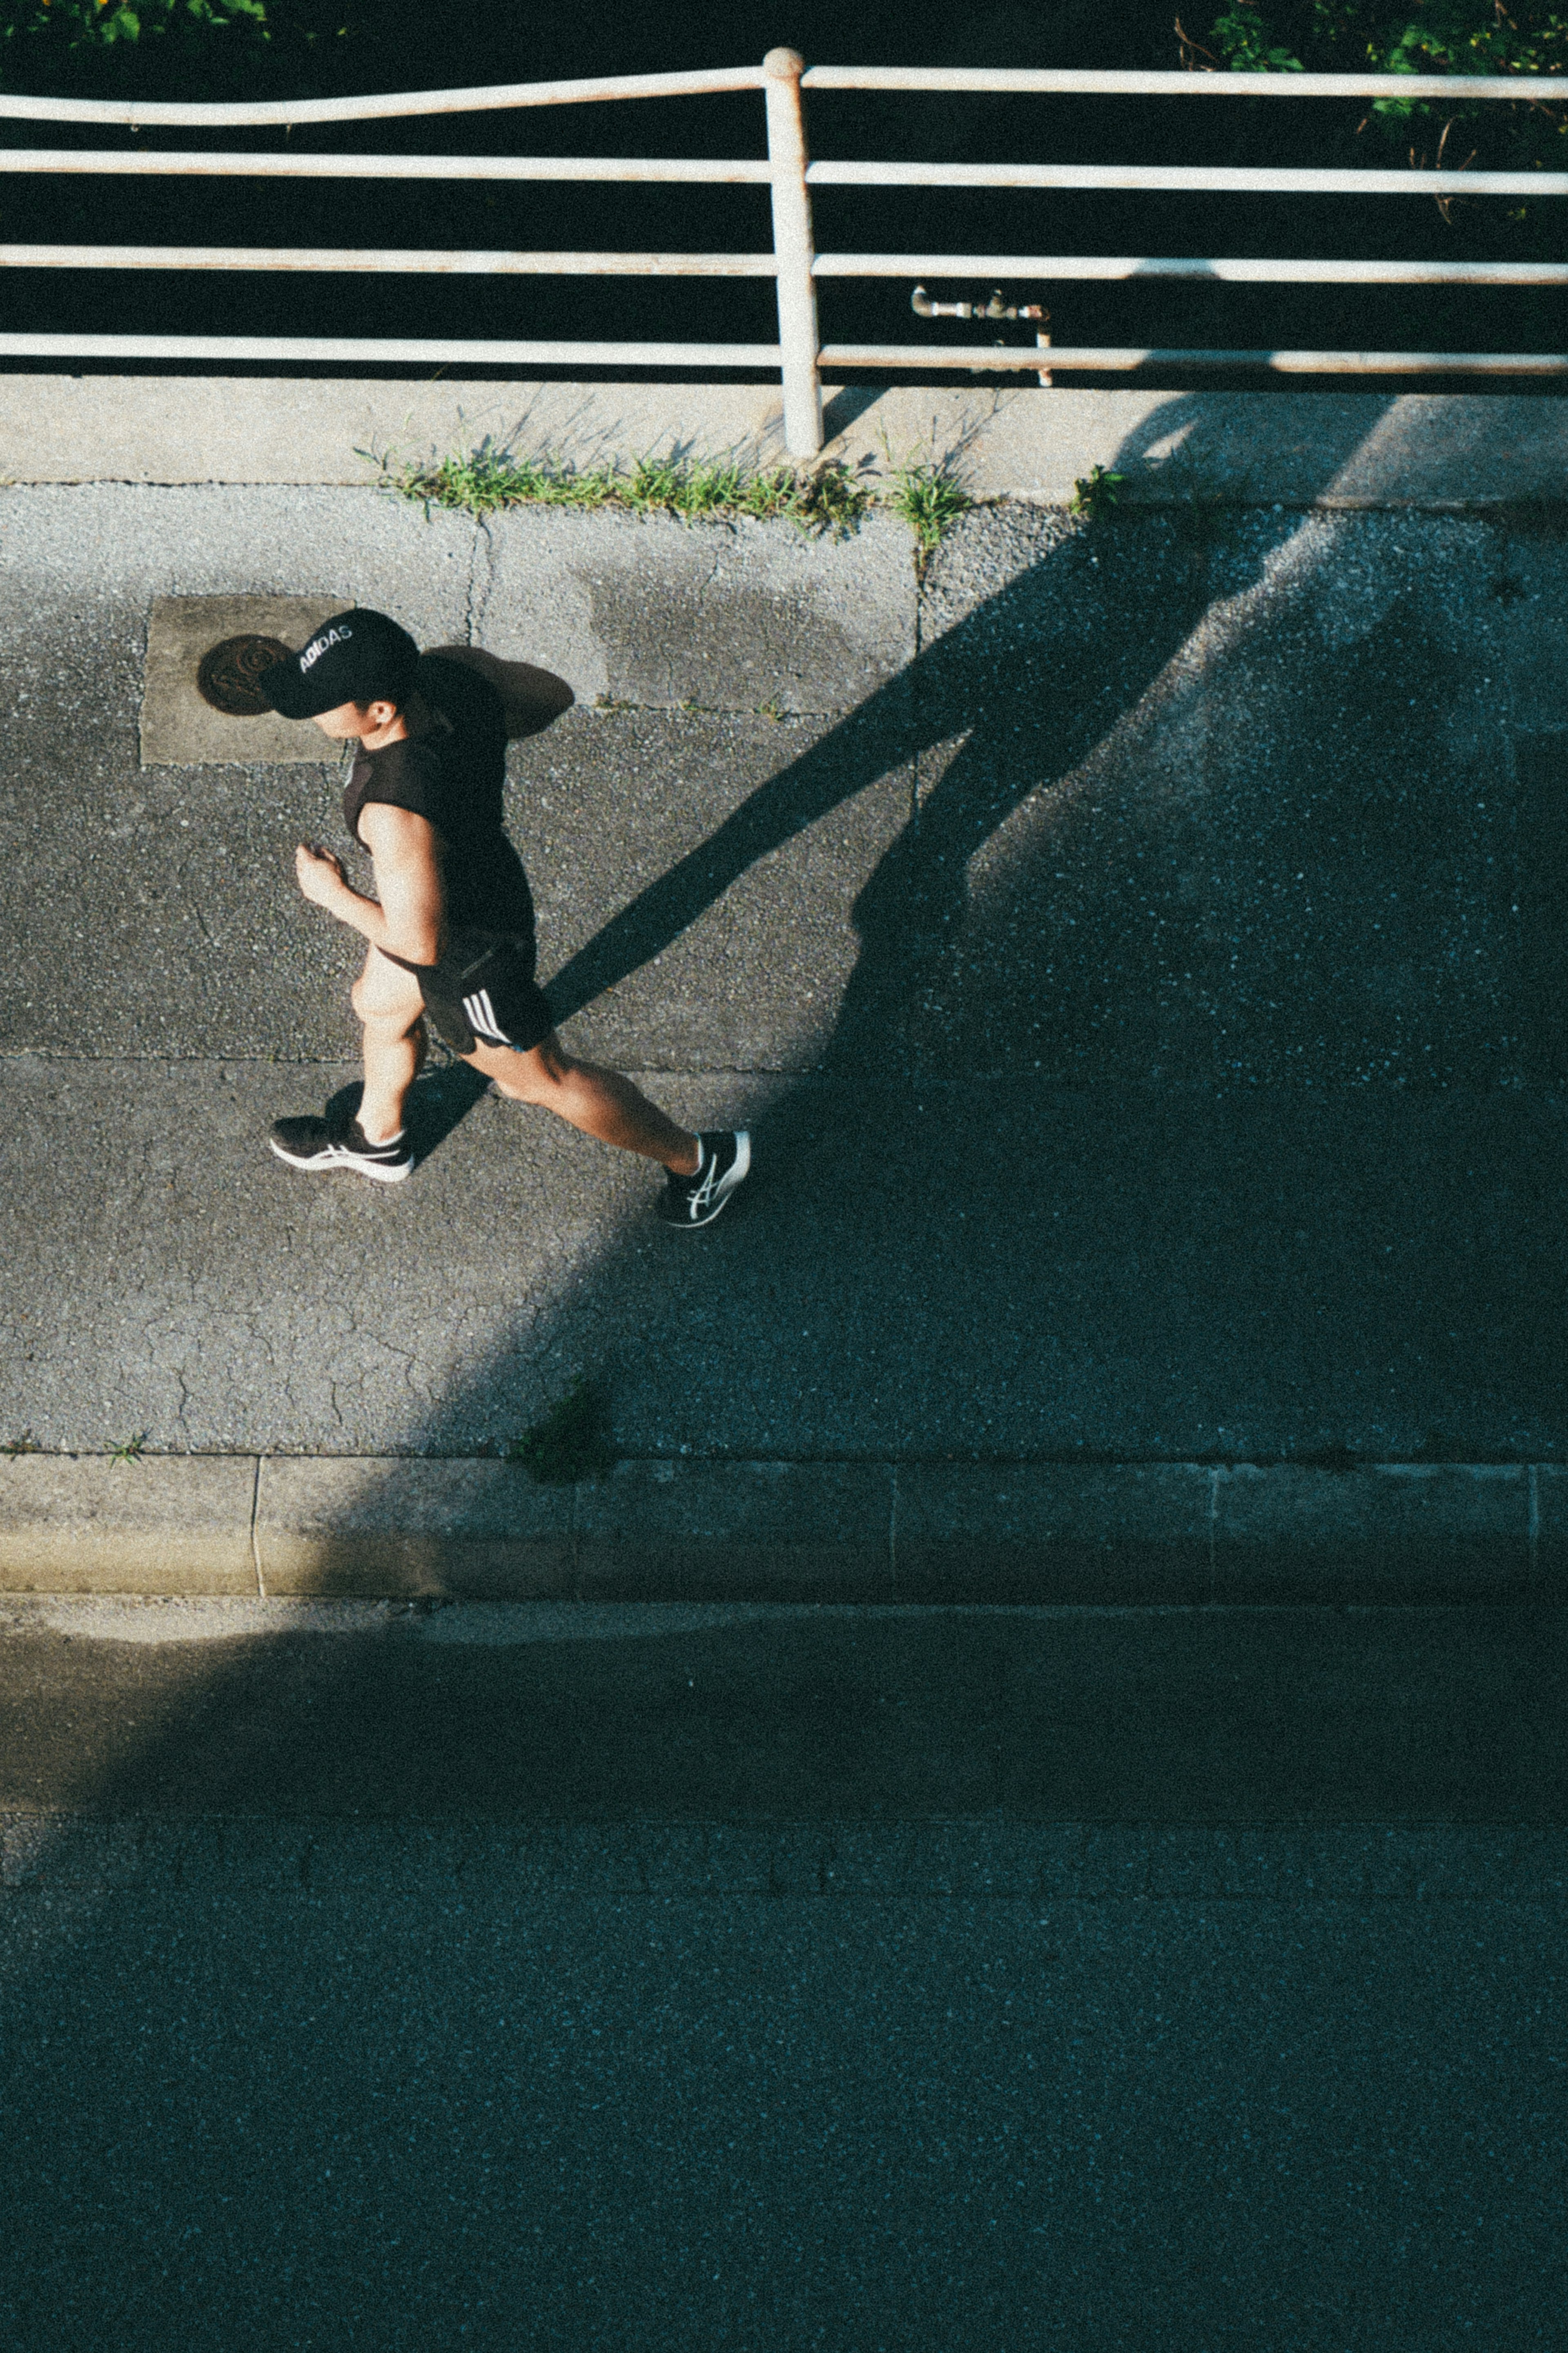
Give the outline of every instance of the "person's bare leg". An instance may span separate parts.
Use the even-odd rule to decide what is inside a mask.
[[[353,993],[353,1003],[363,1027],[363,1091],[358,1116],[362,1132],[371,1144],[387,1143],[402,1130],[404,1098],[425,1061],[426,1043],[420,991],[413,976],[372,948]]]
[[[695,1175],[701,1155],[698,1136],[673,1122],[623,1075],[568,1055],[553,1034],[531,1051],[522,1054],[510,1049],[479,1047],[465,1060],[493,1080],[502,1095],[546,1107],[568,1124],[606,1144],[647,1156],[684,1176]]]

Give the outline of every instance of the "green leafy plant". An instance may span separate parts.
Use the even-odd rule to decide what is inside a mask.
[[[252,44],[268,39],[267,10],[263,0],[0,0],[0,42],[47,42],[52,49],[91,50],[124,43],[163,42],[183,48],[216,37]]]
[[[1068,506],[1069,514],[1089,522],[1102,521],[1119,506],[1124,476],[1096,463],[1088,476],[1077,479]]]
[[[1489,157],[1519,168],[1538,168],[1556,160],[1568,135],[1568,95],[1552,104],[1534,95],[1514,106],[1465,100],[1466,76],[1544,76],[1568,69],[1568,13],[1551,0],[1234,0],[1212,26],[1213,51],[1182,36],[1189,63],[1207,62],[1242,72],[1351,71],[1452,77],[1453,94],[1384,98],[1357,108],[1357,130],[1372,126],[1404,142],[1425,125],[1436,134],[1436,150],[1410,146],[1411,165],[1460,167],[1469,158],[1449,142],[1461,128]]]
[[[141,1459],[151,1432],[145,1430],[133,1435],[110,1450],[110,1461],[116,1464],[135,1462]]]
[[[608,1472],[616,1459],[608,1439],[606,1401],[601,1388],[585,1377],[579,1377],[548,1409],[542,1419],[507,1448],[507,1459],[521,1465],[537,1482],[544,1484],[574,1484]]]

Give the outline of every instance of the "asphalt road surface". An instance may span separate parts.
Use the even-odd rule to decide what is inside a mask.
[[[0,2340],[8,2348],[733,2348],[739,2353],[983,2353],[1560,2347],[1563,2343],[1563,1913],[1568,1874],[1562,1617],[1550,1611],[1077,1611],[68,1602],[10,1602],[0,1639],[0,1805],[4,1824]]]

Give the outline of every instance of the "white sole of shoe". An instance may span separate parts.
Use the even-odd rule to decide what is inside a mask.
[[[751,1151],[749,1131],[736,1131],[737,1150],[735,1161],[716,1186],[704,1217],[671,1227],[676,1230],[700,1230],[716,1218],[750,1171]]]
[[[414,1164],[411,1160],[396,1166],[385,1166],[366,1162],[351,1154],[334,1149],[306,1158],[291,1155],[269,1138],[269,1146],[279,1160],[291,1166],[309,1172],[321,1172],[337,1168],[346,1169],[384,1184],[399,1183],[411,1175]]]

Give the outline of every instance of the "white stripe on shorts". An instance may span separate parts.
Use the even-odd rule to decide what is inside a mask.
[[[496,1017],[488,989],[482,990],[462,1000],[465,1012],[471,1027],[489,1041],[510,1046],[510,1041]]]

